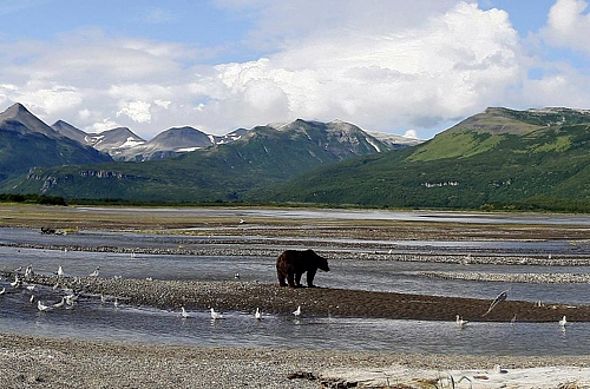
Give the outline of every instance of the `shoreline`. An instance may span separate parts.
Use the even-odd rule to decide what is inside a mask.
[[[442,373],[465,369],[492,370],[496,364],[510,372],[514,369],[548,368],[557,366],[581,369],[590,364],[590,356],[562,356],[558,357],[536,356],[525,357],[418,354],[398,353],[394,350],[351,352],[347,351],[294,349],[286,345],[282,348],[245,348],[193,347],[117,342],[94,341],[13,335],[0,332],[0,381],[4,388],[73,388],[138,387],[151,389],[164,387],[199,388],[217,387],[230,388],[252,387],[269,388],[335,388],[341,382],[361,382],[362,377],[389,379],[393,381],[394,373],[412,369],[415,378],[428,369]],[[383,387],[376,384],[372,386],[367,382],[368,387]],[[288,378],[294,376],[305,377],[300,379]]]

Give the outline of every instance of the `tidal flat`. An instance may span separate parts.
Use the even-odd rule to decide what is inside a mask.
[[[0,253],[1,287],[7,288],[4,304],[0,377],[11,387],[132,387],[135,379],[145,387],[173,385],[180,387],[240,387],[246,384],[256,387],[332,387],[347,380],[374,386],[409,382],[407,376],[391,381],[396,366],[446,371],[465,369],[494,369],[495,361],[505,369],[555,366],[581,366],[587,363],[585,336],[590,315],[585,289],[590,263],[590,218],[572,215],[494,214],[328,210],[227,208],[46,207],[42,206],[2,205],[0,209]],[[280,289],[274,279],[274,259],[282,250],[312,248],[329,260],[333,271],[316,275],[317,289]],[[28,301],[31,296],[54,303],[70,292],[80,296],[79,304],[68,311],[38,312]],[[35,291],[11,289],[9,283],[30,264],[36,273],[23,281]],[[226,314],[225,322],[209,323],[208,309],[214,307]],[[486,315],[491,302],[502,290],[509,290],[508,298]],[[85,367],[60,375],[58,369],[77,359]],[[373,369],[385,369],[385,381],[367,379]],[[262,324],[256,324],[251,315],[257,307],[265,313]],[[306,314],[296,322],[291,313],[300,304]],[[119,361],[113,367],[99,368],[101,358]],[[455,315],[471,322],[465,329],[456,327]],[[185,322],[178,314],[183,306],[194,316]],[[568,329],[561,331],[557,321],[567,315]],[[80,346],[94,351],[82,357],[76,353]],[[66,269],[63,278],[55,274],[58,265]],[[100,264],[99,277],[87,276]],[[56,231],[43,235],[40,227]],[[118,385],[108,377],[120,377]]]

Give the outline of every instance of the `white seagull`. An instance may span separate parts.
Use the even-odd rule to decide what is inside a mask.
[[[214,320],[218,319],[222,319],[223,317],[223,315],[221,313],[215,312],[214,308],[210,308],[210,314],[212,319]]]
[[[181,314],[182,318],[190,318],[190,316],[187,312],[184,307],[181,307],[181,312],[182,310]]]
[[[61,301],[52,305],[54,306],[52,307],[56,308],[60,308],[64,306],[65,302],[65,297],[62,297]]]
[[[240,275],[239,272],[236,272],[234,276],[235,279],[240,279]]]
[[[299,317],[301,314],[301,307],[300,304],[296,310],[292,312],[294,316]]]
[[[33,270],[33,269],[32,265],[28,265],[26,269],[25,270],[25,278],[26,278],[30,277],[34,275]]]
[[[89,277],[98,277],[99,275],[100,268],[98,266],[93,272],[89,274]]]
[[[37,285],[28,285],[27,284],[26,289],[30,291],[34,291],[36,286]]]
[[[29,300],[30,303],[33,304],[35,299],[35,296],[33,295],[32,294]]]
[[[74,303],[78,298],[78,296],[73,294],[70,294],[65,296],[65,301],[67,305],[72,306]]]
[[[114,307],[116,308],[120,307],[119,306],[118,298],[115,298],[114,303]]]
[[[6,290],[6,288],[2,288],[2,290],[0,290],[0,295],[1,295],[5,294]]]
[[[18,288],[20,285],[20,281],[17,275],[15,275],[15,279],[14,282],[10,283],[11,287],[16,288]]]
[[[460,315],[456,315],[456,323],[460,328],[464,328],[469,322],[465,320],[462,319]]]
[[[566,318],[565,314],[562,319],[558,322],[561,327],[565,329],[565,327],[568,323],[566,319]]]
[[[63,277],[65,273],[64,272],[62,266],[59,266],[57,273],[58,278],[59,277]]]
[[[39,300],[38,299],[37,307],[39,311],[47,311],[51,309],[50,307],[45,305]]]
[[[517,319],[517,314],[514,314],[514,315],[511,320],[510,323],[512,325],[514,325],[516,323]]]
[[[254,317],[255,315],[255,319],[260,320],[262,319],[262,315],[259,309],[260,308],[256,308],[256,311]]]

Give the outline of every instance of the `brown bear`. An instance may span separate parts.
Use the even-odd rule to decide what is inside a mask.
[[[286,250],[278,257],[276,262],[277,278],[281,286],[302,287],[301,282],[301,278],[303,273],[307,272],[307,285],[311,288],[315,287],[313,281],[318,268],[326,272],[330,270],[326,259],[318,255],[313,250],[309,249],[304,251],[294,250]]]

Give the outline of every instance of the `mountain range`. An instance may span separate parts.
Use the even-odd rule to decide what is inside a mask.
[[[191,203],[205,202],[302,203],[387,207],[472,209],[512,209],[590,211],[590,111],[558,107],[523,110],[493,107],[467,118],[424,143],[402,147],[384,136],[376,137],[349,123],[338,121],[326,123],[299,119],[290,123],[258,126],[248,130],[240,129],[221,137],[201,133],[189,127],[171,129],[146,142],[127,129],[115,129],[110,132],[85,135],[59,122],[51,128],[21,112],[24,107],[11,108],[0,116],[0,145],[16,134],[57,142],[76,143],[77,150],[93,150],[93,157],[76,163],[63,158],[51,167],[41,164],[27,168],[25,174],[9,174],[0,181],[0,192],[45,194],[73,199],[115,199],[134,202]],[[104,162],[105,155],[88,145],[108,151],[107,157],[125,160]],[[0,148],[0,161],[6,161],[6,148]],[[74,136],[82,136],[86,146],[72,140]]]
[[[359,156],[387,151],[404,145],[381,141],[352,124],[340,121],[327,123],[301,120],[279,125],[258,126],[249,130],[239,129],[222,136],[209,135],[190,127],[170,128],[147,142],[127,128],[117,128],[100,133],[86,133],[63,121],[58,121],[50,127],[39,120],[29,118],[27,123],[43,124],[42,129],[53,137],[67,143],[77,144],[79,148],[91,150],[98,155],[106,157],[102,160],[58,161],[50,168],[32,163],[19,163],[26,175],[5,177],[0,184],[0,191],[16,193],[39,193],[70,198],[112,198],[133,201],[185,202],[241,200],[246,192],[258,187],[267,187],[323,165]],[[35,128],[28,128],[23,118],[22,127],[40,137],[48,135],[35,132]],[[14,110],[12,106],[5,112],[8,116]],[[4,137],[4,127],[0,127],[0,137]],[[31,146],[27,152],[37,154]],[[112,159],[116,161],[97,164]],[[27,116],[34,116],[26,110]]]
[[[461,122],[424,143],[398,152],[362,157],[336,165],[322,168],[261,193],[251,193],[254,197],[276,202],[308,202],[328,204],[352,204],[364,206],[408,207],[417,208],[430,207],[484,209],[531,209],[581,211],[590,212],[590,111],[561,108],[534,109],[523,111],[492,107]]]
[[[51,127],[62,136],[72,139],[84,145],[89,146],[108,154],[115,160],[132,161],[144,161],[174,157],[184,153],[206,148],[215,145],[227,144],[237,140],[248,133],[248,129],[240,128],[224,135],[210,135],[190,126],[174,127],[161,132],[152,139],[147,141],[136,134],[126,127],[118,127],[99,133],[87,133],[62,120],[58,120]],[[387,146],[383,150],[399,149],[421,143],[423,141],[417,139],[407,138],[397,135],[381,133],[369,133],[370,136],[378,139]],[[266,126],[279,130],[283,127],[288,127],[290,123],[282,123],[280,124],[270,124]]]

